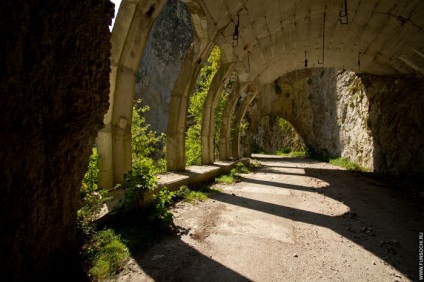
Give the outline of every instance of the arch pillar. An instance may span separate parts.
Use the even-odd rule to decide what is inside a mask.
[[[111,37],[112,48],[111,53],[110,93],[109,100],[110,105],[107,113],[104,117],[104,127],[98,134],[97,143],[98,152],[100,157],[98,166],[99,170],[98,182],[100,187],[108,189],[113,188],[115,184],[123,182],[124,173],[131,169],[131,126],[132,110],[135,91],[135,81],[136,71],[139,64],[150,32],[154,22],[162,10],[166,1],[162,0],[136,1],[123,0],[120,7]]]
[[[180,171],[185,169],[185,139],[187,115],[189,98],[193,90],[203,64],[201,64],[210,53],[214,45],[214,41],[210,41],[206,44],[199,44],[196,46],[204,46],[198,55],[195,51],[196,43],[191,47],[184,60],[172,91],[169,110],[168,124],[166,136],[167,156],[167,171]]]
[[[233,64],[225,64],[221,63],[211,82],[206,99],[203,106],[203,111],[201,133],[201,162],[203,165],[212,164],[214,163],[214,134],[215,112],[219,98],[223,90],[225,84],[225,80],[233,70]]]
[[[243,99],[241,104],[236,114],[235,120],[234,121],[237,126],[236,127],[232,134],[232,157],[236,159],[240,158],[241,157],[240,148],[240,128],[239,126],[245,114],[248,107],[253,100],[255,98],[259,91],[259,82],[257,79],[256,81],[249,84],[246,93],[247,93],[246,97],[242,98]]]
[[[231,157],[231,147],[230,149],[231,141],[231,124],[233,113],[237,104],[237,102],[242,92],[247,89],[247,83],[241,86],[237,81],[237,83],[233,90],[228,97],[226,105],[223,114],[221,127],[219,143],[219,156],[220,160],[229,160]]]

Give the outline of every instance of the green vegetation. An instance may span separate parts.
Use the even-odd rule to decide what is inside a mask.
[[[88,275],[94,280],[102,279],[118,272],[128,260],[130,251],[127,246],[133,247],[145,246],[150,242],[149,238],[158,238],[158,233],[164,233],[154,230],[163,228],[173,226],[172,215],[168,210],[173,194],[167,191],[165,187],[160,190],[157,195],[151,196],[157,181],[155,175],[166,170],[165,153],[165,134],[159,135],[149,130],[149,126],[142,115],[149,108],[140,106],[141,101],[137,101],[133,109],[131,133],[132,131],[132,169],[124,177],[125,181],[121,188],[125,189],[125,194],[117,206],[115,211],[117,215],[123,217],[134,214],[142,218],[138,224],[143,225],[147,223],[148,228],[137,226],[113,226],[98,228],[96,220],[103,204],[108,200],[106,191],[97,186],[98,171],[97,164],[99,157],[95,149],[90,157],[88,170],[84,177],[80,191],[81,191],[80,209],[78,211],[78,222],[81,244],[81,253],[84,260],[84,266]],[[142,243],[138,242],[142,238],[147,240]],[[132,237],[135,233],[137,238]]]
[[[215,47],[212,51],[205,65],[201,70],[201,72],[197,80],[194,93],[191,95],[188,112],[190,116],[194,116],[194,125],[188,128],[186,139],[186,165],[201,165],[201,130],[203,107],[212,79],[219,67],[221,54],[219,47]],[[223,108],[221,104],[225,101],[222,97],[217,108],[222,112]],[[220,124],[220,120],[219,116],[214,120]],[[215,130],[219,125],[215,125]]]
[[[156,174],[166,172],[166,137],[164,133],[158,135],[154,132],[149,130],[150,125],[146,123],[143,113],[149,110],[148,106],[141,107],[141,100],[137,100],[133,108],[131,132],[132,160],[132,165],[137,170],[144,173]]]
[[[308,77],[306,80],[307,84],[310,85],[311,85],[313,81],[311,77]]]
[[[126,246],[122,243],[119,236],[115,234],[113,230],[109,229],[98,231],[95,221],[105,201],[110,200],[107,196],[107,191],[99,188],[97,183],[98,171],[97,164],[99,157],[95,148],[89,159],[88,170],[83,179],[80,191],[81,196],[80,201],[80,208],[77,213],[79,234],[81,245],[81,254],[84,260],[84,267],[89,275],[94,279],[104,278],[116,272],[125,264],[129,257],[129,251]]]
[[[354,162],[347,158],[339,157],[341,158],[331,159],[330,158],[329,163],[337,166],[342,167],[348,170],[358,171],[365,172],[369,172],[369,169],[367,169]]]
[[[245,174],[250,172],[248,168],[241,162],[240,162],[236,164],[235,168],[232,169],[229,174],[226,174],[221,176],[217,178],[215,178],[215,182],[219,183],[228,184],[232,184],[232,183],[240,181],[241,177],[240,174]]]
[[[94,234],[92,243],[90,244],[93,249],[92,250],[96,255],[93,263],[93,267],[89,271],[89,275],[97,279],[102,279],[106,278],[111,275],[116,273],[119,269],[123,267],[128,260],[129,256],[129,251],[127,247],[122,243],[120,236],[116,234],[112,229],[107,229],[98,232]]]
[[[212,195],[220,192],[221,191],[213,188],[211,188],[207,185],[197,185],[199,186],[194,186],[190,189],[186,186],[181,186],[179,190],[174,193],[174,197],[178,200],[182,200],[182,199],[190,203],[194,204],[199,201],[204,201],[207,199]]]
[[[290,157],[297,158],[307,158],[307,153],[304,151],[291,151],[291,150],[287,152],[288,151],[280,151],[280,150],[276,152],[277,154],[278,155]]]

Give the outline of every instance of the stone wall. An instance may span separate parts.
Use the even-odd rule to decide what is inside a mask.
[[[359,84],[359,78],[354,73],[335,69],[314,68],[295,71],[281,77],[273,83],[263,87],[262,92],[248,110],[248,114],[251,120],[250,128],[258,130],[259,125],[258,121],[265,115],[277,116],[288,120],[300,134],[306,145],[322,155],[334,157],[348,157],[354,161],[371,169],[373,165],[373,143],[370,131],[367,126],[368,99],[360,86],[355,88],[351,85]],[[272,140],[271,136],[263,136],[267,139]],[[273,135],[273,131],[267,134]]]
[[[183,60],[189,47],[193,40],[193,30],[190,13],[182,2],[177,0],[170,0],[166,4],[153,26],[147,42],[143,56],[137,73],[136,84],[136,99],[142,98],[142,105],[148,105],[151,109],[143,114],[147,123],[151,125],[151,129],[159,133],[166,132],[168,120],[169,105],[172,91]]]
[[[113,14],[113,5],[107,0],[72,1],[68,0],[1,1],[0,8],[0,83],[2,90],[0,105],[1,116],[0,123],[0,184],[0,266],[1,280],[8,281],[31,279],[35,281],[38,275],[51,275],[54,269],[64,278],[71,278],[79,269],[65,269],[79,264],[69,262],[63,259],[77,255],[76,219],[81,181],[87,167],[89,155],[98,130],[103,126],[103,116],[108,108],[110,39],[109,25]]]
[[[370,101],[369,119],[368,121],[374,140],[375,147],[373,156],[374,162],[374,167],[377,172],[393,174],[403,178],[418,178],[422,180],[424,176],[424,81],[412,78],[390,77],[386,77],[366,75],[361,75],[366,95]]]
[[[377,172],[410,177],[421,177],[424,170],[424,110],[424,82],[418,79],[369,75],[360,75],[344,70],[318,68],[298,70],[284,75],[273,83],[263,87],[262,92],[251,105],[246,115],[249,120],[249,128],[248,141],[253,140],[259,136],[251,136],[261,131],[261,138],[269,141],[275,139],[274,131],[266,130],[261,122],[264,116],[279,116],[291,122],[308,146],[320,154],[332,157],[345,157]]]

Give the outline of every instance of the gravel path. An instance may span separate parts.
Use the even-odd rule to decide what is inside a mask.
[[[188,230],[188,234],[167,238],[147,251],[132,258],[116,280],[121,281],[353,281],[418,281],[418,233],[424,231],[422,200],[411,198],[370,177],[347,171],[325,163],[310,160],[263,156],[258,156],[264,167],[252,173],[244,174],[241,182],[232,185],[220,186],[223,192],[195,205],[183,202],[177,204],[173,211],[175,218],[175,224]]]

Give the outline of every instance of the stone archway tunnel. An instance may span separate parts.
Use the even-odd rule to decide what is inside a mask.
[[[75,254],[76,215],[79,185],[83,176],[91,146],[97,136],[101,170],[100,183],[107,188],[123,181],[123,174],[131,168],[130,133],[131,111],[143,62],[153,62],[156,72],[150,72],[142,79],[161,74],[165,82],[162,89],[144,85],[143,98],[161,94],[165,105],[163,125],[167,138],[167,166],[170,171],[185,170],[184,143],[189,99],[200,70],[214,46],[218,45],[223,53],[221,66],[206,99],[202,132],[203,164],[214,163],[213,142],[214,106],[225,82],[232,75],[237,77],[237,85],[228,97],[220,135],[220,158],[224,160],[241,157],[240,132],[228,130],[231,122],[240,123],[254,105],[269,112],[281,109],[276,115],[285,116],[318,149],[327,150],[332,148],[321,146],[327,120],[344,132],[348,132],[346,124],[339,123],[337,91],[330,87],[320,92],[312,91],[319,83],[319,76],[312,76],[312,86],[303,85],[303,90],[292,90],[290,97],[275,97],[279,106],[266,108],[276,84],[284,90],[290,87],[284,80],[294,72],[298,78],[317,67],[348,70],[350,79],[333,81],[356,93],[363,94],[368,99],[367,118],[361,119],[373,141],[373,165],[375,171],[422,178],[424,158],[422,74],[424,69],[424,3],[418,0],[324,1],[219,0],[168,0],[123,0],[111,35],[108,28],[112,15],[112,6],[107,0],[78,2],[66,0],[52,1],[3,1],[0,5],[1,33],[0,56],[0,79],[3,91],[0,105],[3,115],[1,122],[1,228],[0,239],[2,250],[0,264],[7,280],[18,280],[48,272],[53,262]],[[329,112],[321,119],[315,116],[315,103],[322,103]],[[347,141],[339,136],[329,143],[336,142],[335,151],[341,154],[349,154],[337,142]],[[173,70],[169,81],[163,70],[172,66]],[[163,28],[173,31],[163,36]],[[175,24],[166,23],[167,18],[174,20]],[[180,30],[185,36],[176,36]]]

